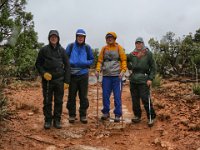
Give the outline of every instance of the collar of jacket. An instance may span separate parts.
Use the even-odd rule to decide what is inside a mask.
[[[77,41],[76,39],[75,44],[79,46],[84,46],[85,45],[85,41],[82,43],[81,44],[77,42]]]
[[[132,53],[132,55],[137,56],[135,57],[142,58],[138,56],[139,52],[143,53],[143,55],[144,57],[147,53],[148,49],[146,47],[145,49],[139,50],[135,49]]]
[[[118,43],[114,42],[116,43],[111,44],[107,44],[107,46],[105,47],[110,48],[117,47],[118,45]]]
[[[58,50],[60,46],[59,42],[55,47],[50,43],[49,42],[49,46],[54,50]]]

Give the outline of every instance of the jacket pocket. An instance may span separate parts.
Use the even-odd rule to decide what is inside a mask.
[[[143,73],[134,73],[136,74],[132,73],[132,76],[131,74],[130,80],[136,83],[146,83],[147,79],[148,79],[148,75]]]

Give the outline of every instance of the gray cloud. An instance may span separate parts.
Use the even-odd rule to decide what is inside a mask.
[[[27,11],[33,12],[35,25],[35,29],[38,33],[40,42],[47,43],[47,35],[50,29],[56,29],[60,32],[62,46],[65,47],[69,43],[74,41],[75,33],[78,28],[82,28],[86,30],[87,36],[87,42],[94,48],[101,48],[105,43],[105,34],[109,31],[115,31],[118,36],[117,42],[120,44],[129,52],[134,49],[134,41],[138,36],[142,36],[146,42],[152,37],[159,39],[168,31],[172,31],[178,36],[186,35],[190,32],[195,32],[200,26],[200,21],[199,17],[200,11],[200,0],[194,0],[190,1],[186,0],[120,0],[58,0],[28,0]]]

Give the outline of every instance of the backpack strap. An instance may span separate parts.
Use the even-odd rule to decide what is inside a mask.
[[[74,43],[71,43],[69,47],[69,55],[68,53],[69,58],[70,58],[72,50],[74,46]]]

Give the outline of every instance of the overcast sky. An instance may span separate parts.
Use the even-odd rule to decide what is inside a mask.
[[[200,28],[200,0],[27,0],[26,10],[34,15],[35,29],[38,32],[39,42],[48,43],[47,37],[49,30],[56,29],[59,31],[61,40],[60,43],[64,48],[71,42],[75,41],[75,33],[78,28],[82,28],[86,31],[87,37],[86,42],[91,45],[92,48],[100,48],[105,45],[105,34],[110,31],[116,32],[118,36],[117,42],[125,48],[128,53],[134,49],[134,42],[136,38],[140,36],[144,38],[146,44],[150,38],[153,37],[159,40],[164,35],[169,31],[173,32],[178,36],[186,35],[190,32],[195,33],[196,30]]]

